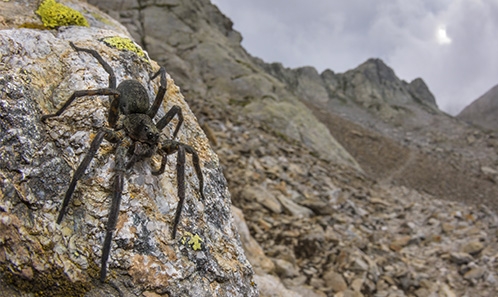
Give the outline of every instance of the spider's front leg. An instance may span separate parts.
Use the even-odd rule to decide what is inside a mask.
[[[167,158],[167,156],[177,152],[177,178],[178,196],[179,200],[176,211],[172,233],[173,240],[176,236],[177,227],[179,223],[185,198],[185,162],[186,160],[185,155],[187,153],[192,155],[192,161],[199,183],[199,191],[202,199],[204,200],[204,182],[198,155],[194,148],[185,144],[172,140],[167,140],[162,145],[159,152],[162,156],[161,165],[159,170],[155,172],[151,172],[155,175],[159,175],[164,172]]]
[[[167,89],[167,85],[166,74],[165,68],[161,66],[159,70],[151,77],[151,80],[155,79],[159,74],[160,76],[160,86],[157,94],[156,95],[154,102],[150,108],[147,113],[148,114],[150,118],[154,118],[162,102]]]
[[[154,101],[147,114],[151,119],[154,118],[164,98],[167,88],[166,72],[163,66],[151,77],[151,80],[156,78],[160,74],[160,86],[158,92]],[[156,127],[161,131],[173,118],[176,114],[178,117],[178,122],[174,131],[172,139],[175,139],[180,128],[183,122],[183,116],[182,111],[180,106],[175,105],[157,122]]]

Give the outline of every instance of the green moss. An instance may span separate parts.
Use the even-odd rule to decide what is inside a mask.
[[[145,60],[147,59],[145,52],[137,45],[131,40],[127,38],[116,36],[112,36],[114,37],[107,37],[101,40],[110,47],[116,48],[120,50],[123,50],[135,52],[138,56]]]
[[[40,5],[36,11],[36,12],[41,18],[43,23],[46,28],[53,29],[62,26],[66,26],[73,25],[89,27],[88,23],[84,16],[79,12],[62,4],[55,2],[55,0],[44,0]]]
[[[195,234],[195,235],[189,232],[186,232],[181,241],[183,243],[181,244],[186,244],[190,246],[194,251],[202,250],[203,246],[202,243],[203,241],[201,237],[197,234]]]

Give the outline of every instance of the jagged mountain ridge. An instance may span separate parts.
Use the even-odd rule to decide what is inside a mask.
[[[328,127],[334,137],[351,153],[366,172],[380,181],[386,180],[430,193],[434,195],[463,201],[478,194],[478,202],[496,206],[493,196],[497,192],[494,183],[482,178],[481,166],[485,164],[497,164],[494,155],[496,145],[495,136],[473,128],[439,110],[434,97],[422,79],[418,78],[409,83],[401,80],[395,75],[394,71],[379,59],[370,59],[357,67],[344,73],[335,73],[329,69],[319,74],[312,66],[293,69],[284,68],[280,63],[267,64],[258,59],[256,60],[266,71],[285,83],[314,113],[317,118]]]
[[[481,96],[475,100],[469,105],[462,110],[456,117],[468,122],[482,127],[486,129],[494,130],[498,130],[498,119],[496,115],[498,111],[498,84],[491,88],[491,89]]]

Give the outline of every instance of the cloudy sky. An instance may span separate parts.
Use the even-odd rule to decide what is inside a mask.
[[[240,32],[244,38],[242,43],[248,52],[268,62],[281,62],[287,67],[314,66],[320,72],[328,68],[336,72],[344,72],[357,66],[372,57],[380,58],[395,71],[398,77],[407,81],[422,77],[435,96],[439,107],[450,114],[456,114],[467,105],[498,83],[498,0],[312,0],[212,0],[234,23],[234,28]]]

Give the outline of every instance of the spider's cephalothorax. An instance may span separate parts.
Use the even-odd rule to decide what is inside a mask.
[[[168,155],[177,153],[177,172],[178,194],[179,200],[172,230],[172,237],[175,238],[183,204],[185,199],[185,153],[192,154],[192,160],[199,183],[199,189],[202,200],[204,199],[203,186],[203,178],[197,153],[191,146],[175,141],[176,136],[183,121],[181,108],[175,105],[155,124],[153,120],[160,106],[166,91],[166,73],[163,67],[150,78],[153,79],[160,75],[160,88],[151,107],[149,103],[149,98],[145,88],[141,83],[135,80],[125,80],[116,87],[116,78],[112,69],[95,50],[77,47],[71,41],[70,45],[77,51],[89,53],[96,58],[109,75],[109,87],[100,89],[75,91],[72,95],[56,113],[42,116],[41,120],[45,121],[49,118],[61,115],[68,106],[78,97],[98,95],[108,95],[111,100],[108,116],[108,122],[111,129],[103,128],[97,133],[92,142],[88,152],[74,174],[64,198],[57,220],[57,224],[61,222],[77,183],[94,157],[104,139],[116,145],[115,158],[115,173],[111,206],[106,231],[101,261],[100,281],[104,281],[106,277],[106,268],[110,250],[113,232],[116,226],[123,187],[124,175],[125,171],[132,167],[134,163],[142,159],[151,157],[156,152],[162,156],[160,168],[151,174],[158,175],[164,172]],[[171,139],[160,142],[160,134],[163,128],[172,120],[175,115],[179,119]]]

